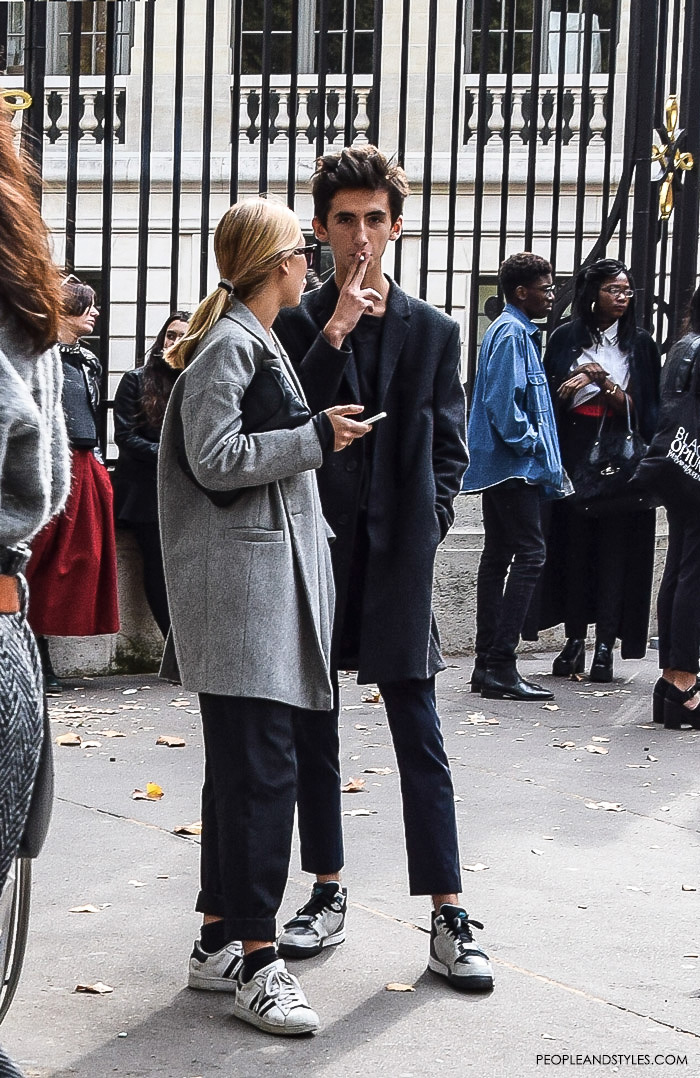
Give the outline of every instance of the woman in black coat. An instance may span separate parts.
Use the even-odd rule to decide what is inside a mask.
[[[184,311],[172,312],[159,331],[144,365],[126,373],[119,384],[114,401],[114,439],[120,451],[113,478],[115,505],[115,518],[118,525],[131,528],[142,553],[144,588],[149,607],[163,635],[167,637],[170,621],[163,569],[158,520],[157,487],[157,458],[164,414],[171,391],[178,374],[164,359],[164,351],[174,346],[185,334],[191,313]]]
[[[613,676],[613,647],[620,637],[622,658],[643,657],[646,649],[654,558],[655,516],[653,509],[632,513],[623,510],[597,519],[590,518],[565,499],[553,506],[546,564],[542,580],[539,629],[565,622],[566,645],[552,666],[555,677],[583,671],[588,624],[595,623],[596,641],[590,676],[593,681],[609,682]],[[660,364],[659,351],[650,335],[635,325],[633,281],[626,267],[617,260],[603,259],[582,270],[577,280],[571,321],[553,332],[543,358],[555,404],[563,464],[571,476],[592,447],[602,415],[611,427],[627,428],[627,407],[646,442],[650,441],[657,423]]]
[[[698,678],[700,647],[700,523],[695,507],[668,506],[667,510],[668,528],[668,546],[665,566],[657,601],[659,644],[659,665],[662,671],[653,691],[653,717],[656,722],[663,722],[666,728],[679,729],[684,723],[700,730],[700,684]],[[700,287],[692,297],[684,335],[671,350],[663,369],[662,388],[662,410],[671,409],[681,394],[691,391],[691,379],[700,354]]]

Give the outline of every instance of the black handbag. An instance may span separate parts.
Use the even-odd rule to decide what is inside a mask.
[[[650,492],[629,486],[630,481],[648,448],[638,430],[636,419],[633,426],[629,402],[626,396],[626,427],[613,427],[607,422],[607,411],[602,415],[595,438],[586,456],[572,471],[571,476],[574,492],[570,497],[570,502],[577,511],[590,517],[600,517],[614,514],[646,510],[658,503]]]
[[[311,420],[311,412],[294,390],[280,366],[272,363],[257,370],[241,398],[241,434],[248,434],[299,427]],[[215,506],[222,508],[231,505],[241,493],[240,489],[223,491],[210,489],[199,482],[192,471],[186,454],[181,410],[184,393],[184,376],[177,379],[171,395],[171,406],[173,410],[173,436],[176,458],[180,467],[185,474],[209,499]]]
[[[646,455],[637,469],[633,481],[640,489],[653,492],[659,502],[669,509],[700,511],[700,365],[696,359],[700,345],[699,339],[695,344],[688,359],[692,364],[690,383],[685,391],[679,391],[677,399],[663,408],[659,425]]]

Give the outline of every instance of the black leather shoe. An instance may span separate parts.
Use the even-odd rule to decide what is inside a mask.
[[[552,670],[553,675],[559,677],[568,677],[575,673],[580,673],[584,670],[585,660],[585,639],[568,638],[562,651],[554,660]]]
[[[471,676],[470,685],[470,691],[473,693],[480,693],[482,688],[486,670],[485,666],[475,665]]]
[[[685,702],[691,700],[700,690],[700,682],[696,680],[696,684],[687,690],[681,690],[668,683],[664,703],[664,727],[668,729],[681,729],[682,725],[689,725],[695,729],[700,729],[700,705],[695,709],[685,708]]]
[[[484,676],[481,692],[482,698],[495,699],[508,699],[526,701],[551,700],[555,694],[537,684],[523,679],[517,670],[502,672],[487,669]]]
[[[602,642],[596,642],[594,655],[590,673],[590,680],[594,682],[611,682],[613,679],[613,647],[609,644]]]
[[[653,688],[652,703],[652,711],[653,721],[660,724],[664,722],[664,705],[668,689],[671,685],[663,677],[659,677]]]

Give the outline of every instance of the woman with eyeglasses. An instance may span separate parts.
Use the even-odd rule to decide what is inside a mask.
[[[186,333],[191,312],[179,310],[170,314],[159,331],[143,365],[125,373],[116,391],[114,402],[114,439],[119,449],[119,456],[113,473],[114,509],[117,524],[132,531],[142,555],[144,590],[151,612],[165,638],[170,624],[158,522],[157,487],[157,460],[161,429],[168,400],[178,374],[164,356]]]
[[[63,280],[61,288],[62,312],[59,327],[59,351],[63,372],[63,405],[71,452],[71,490],[64,512],[50,523],[34,540],[27,575],[30,586],[29,621],[37,637],[48,693],[62,691],[62,684],[54,673],[47,637],[88,636],[118,633],[119,627],[116,551],[114,528],[112,487],[101,452],[98,428],[102,370],[99,360],[82,342],[82,338],[92,334],[99,314],[94,290],[71,274]]]
[[[595,648],[589,675],[594,682],[610,682],[613,677],[613,649],[619,637],[622,658],[641,658],[646,652],[654,558],[655,510],[614,513],[592,520],[566,499],[553,505],[546,563],[540,590],[539,629],[565,622],[566,644],[553,663],[553,675],[564,677],[584,671],[586,640],[589,625],[595,625]],[[627,408],[646,443],[651,440],[658,418],[660,355],[651,335],[636,326],[634,285],[628,269],[618,260],[602,259],[580,271],[576,282],[571,321],[554,330],[543,357],[555,406],[563,464],[570,476],[590,452],[602,417],[611,428],[627,429]]]
[[[161,535],[171,623],[162,672],[199,694],[205,757],[202,803],[201,888],[196,906],[204,921],[189,962],[190,987],[232,993],[234,1015],[268,1032],[286,1035],[314,1032],[319,1020],[276,950],[276,917],[287,880],[296,797],[295,726],[309,719],[299,709],[313,709],[316,723],[332,722],[332,688],[329,667],[334,595],[329,546],[330,531],[322,515],[314,472],[326,457],[372,429],[349,418],[361,405],[336,406],[312,417],[293,369],[271,327],[281,308],[298,305],[305,286],[308,252],[293,211],[271,200],[250,199],[231,206],[215,230],[214,249],[222,281],[194,312],[185,335],[168,353],[168,362],[183,371],[173,390],[163,424],[158,472]]]

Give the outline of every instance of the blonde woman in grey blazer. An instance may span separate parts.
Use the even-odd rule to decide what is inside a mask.
[[[188,965],[190,987],[234,993],[234,1014],[267,1032],[290,1035],[315,1031],[319,1020],[275,949],[276,916],[287,880],[296,794],[295,725],[303,708],[318,711],[318,722],[330,721],[332,694],[329,659],[334,596],[329,549],[330,532],[321,511],[314,472],[328,456],[371,428],[348,417],[360,406],[339,406],[313,417],[307,409],[300,385],[270,327],[282,307],[297,305],[304,289],[308,252],[296,216],[283,205],[257,198],[234,205],[215,230],[215,256],[223,279],[193,315],[186,334],[167,358],[182,369],[164,419],[159,459],[159,509],[165,573],[172,624],[162,671],[166,677],[178,672],[184,686],[199,693],[205,750],[205,775],[202,799],[201,887],[196,906],[205,919]],[[280,395],[270,418],[260,413],[271,387]]]

